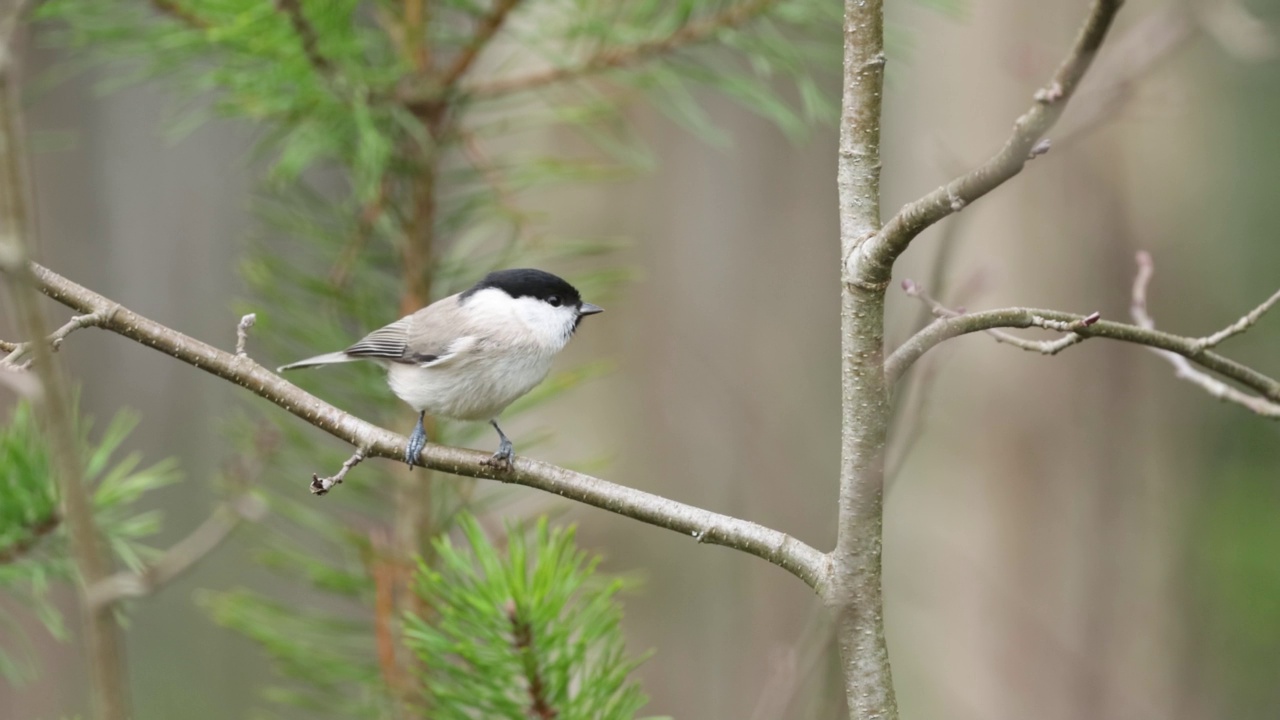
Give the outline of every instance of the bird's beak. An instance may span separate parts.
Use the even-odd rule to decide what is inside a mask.
[[[582,303],[578,312],[579,316],[583,316],[601,313],[605,310],[604,309],[591,303]]]

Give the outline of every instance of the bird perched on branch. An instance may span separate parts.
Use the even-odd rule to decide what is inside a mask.
[[[464,292],[447,297],[371,333],[347,349],[302,360],[280,367],[278,371],[364,360],[374,361],[387,368],[390,390],[420,413],[410,438],[404,461],[413,467],[427,441],[424,414],[469,421],[488,421],[499,434],[499,448],[487,463],[499,469],[510,469],[515,449],[495,420],[505,408],[539,384],[547,376],[553,358],[565,347],[584,316],[602,312],[602,308],[582,300],[578,291],[561,277],[536,269],[511,269],[492,272]]]

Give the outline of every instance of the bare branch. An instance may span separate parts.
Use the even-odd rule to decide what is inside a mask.
[[[440,85],[446,88],[452,87],[467,72],[483,50],[501,28],[511,11],[519,4],[520,0],[495,0],[494,5],[490,11],[480,22],[470,40],[441,76]]]
[[[893,262],[924,229],[982,197],[1020,172],[1025,165],[1037,143],[1058,120],[1093,60],[1124,0],[1094,0],[1088,15],[1066,57],[1047,84],[1035,93],[1033,106],[1015,122],[1013,133],[999,152],[982,165],[919,199],[906,205],[860,248],[877,282],[888,282]]]
[[[88,602],[93,609],[108,607],[123,599],[149,595],[191,568],[220,545],[243,520],[258,521],[266,514],[266,507],[261,499],[247,493],[213,513],[189,535],[168,549],[160,559],[138,572],[118,572],[90,586],[87,591]]]
[[[312,494],[319,495],[327,494],[333,487],[343,482],[349,471],[365,459],[367,450],[360,448],[343,463],[339,471],[333,476],[321,478],[317,474],[313,474],[310,487]]]
[[[73,332],[84,328],[97,326],[104,320],[109,311],[103,311],[74,316],[69,321],[47,336],[45,341],[51,351],[55,352],[59,350],[65,338]],[[0,367],[8,366],[13,369],[24,370],[29,366],[30,360],[20,365],[18,361],[31,352],[33,343],[29,341],[21,343],[6,343],[0,342],[0,350],[6,350],[9,354],[0,361]]]
[[[788,535],[752,522],[713,512],[524,457],[517,457],[511,472],[502,474],[484,465],[490,454],[429,443],[419,459],[420,466],[450,473],[528,486],[690,536],[703,542],[729,547],[761,558],[792,573],[817,590],[825,583],[825,561],[823,553]],[[245,388],[323,430],[359,448],[367,448],[366,456],[400,460],[404,456],[407,438],[339,410],[291,384],[249,358],[238,357],[121,307],[101,326]],[[33,262],[29,267],[44,294],[83,313],[114,306],[114,302]]]
[[[888,382],[895,383],[908,368],[926,352],[941,343],[958,336],[998,328],[1025,328],[1038,327],[1052,329],[1075,327],[1075,332],[1087,338],[1098,337],[1136,344],[1170,352],[1254,390],[1273,402],[1280,402],[1280,382],[1244,365],[1213,352],[1200,349],[1198,340],[1139,326],[1101,320],[1086,325],[1085,321],[1091,317],[1052,310],[1025,308],[1007,308],[957,315],[939,319],[911,338],[893,352],[884,364]]]
[[[1247,330],[1259,321],[1261,317],[1280,301],[1280,290],[1278,290],[1261,304],[1232,324],[1221,330],[1208,336],[1199,339],[1198,343],[1201,348],[1206,349],[1212,348],[1224,341]],[[1138,255],[1140,268],[1144,261],[1150,266],[1150,256],[1144,252]]]
[[[1257,387],[1253,387],[1268,397],[1260,397],[1247,394],[1193,367],[1188,358],[1173,352],[1152,348],[1156,353],[1168,361],[1175,369],[1175,376],[1200,387],[1214,398],[1240,405],[1261,416],[1273,419],[1280,419],[1280,393],[1267,393]],[[1131,315],[1140,327],[1150,330],[1154,330],[1154,321],[1147,311],[1147,289],[1154,271],[1154,265],[1149,253],[1140,250],[1136,257],[1138,267],[1132,292]],[[1278,291],[1270,299],[1235,323],[1222,331],[1211,336],[1191,341],[1195,348],[1212,347],[1206,342],[1217,338],[1222,340],[1246,329],[1256,321],[1280,296]]]
[[[577,66],[558,67],[522,76],[498,79],[465,87],[465,92],[474,97],[489,97],[531,90],[567,80],[638,64],[655,57],[712,39],[718,31],[744,25],[767,11],[777,0],[750,0],[726,8],[705,18],[686,24],[668,36],[627,46],[604,50]]]

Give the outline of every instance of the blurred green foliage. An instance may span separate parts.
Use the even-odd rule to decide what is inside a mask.
[[[473,516],[462,514],[457,520],[468,547],[456,547],[446,535],[435,541],[436,568],[420,563],[415,586],[426,613],[408,618],[404,639],[419,660],[426,696],[424,715],[445,719],[554,717],[617,720],[632,718],[645,703],[644,694],[627,676],[639,662],[626,656],[621,628],[621,610],[612,597],[623,587],[620,580],[603,581],[594,575],[598,561],[575,547],[573,529],[550,529],[545,518],[539,519],[528,540],[519,528],[508,528],[505,553],[494,546]]]
[[[0,427],[0,588],[33,610],[55,637],[66,638],[63,619],[47,595],[53,582],[74,580],[76,569],[70,558],[59,506],[58,490],[52,471],[51,452],[67,450],[51,448],[33,413],[30,402],[18,401],[8,422]],[[91,439],[92,423],[77,413],[79,446],[69,451],[80,453],[100,530],[115,557],[132,570],[140,570],[155,552],[141,541],[160,530],[159,512],[138,510],[135,503],[147,492],[179,481],[177,464],[171,458],[143,467],[139,453],[121,453],[125,442],[137,423],[136,415],[121,410],[95,441]],[[14,681],[32,678],[35,669],[26,659],[26,652],[0,647],[0,674]],[[16,642],[26,642],[20,625],[0,608],[0,622],[13,629]]]

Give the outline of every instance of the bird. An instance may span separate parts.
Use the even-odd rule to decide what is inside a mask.
[[[515,455],[513,444],[498,425],[497,417],[512,403],[544,380],[556,355],[566,346],[584,317],[602,312],[602,307],[583,301],[577,289],[555,274],[532,268],[494,270],[465,291],[440,299],[415,312],[374,331],[344,350],[320,355],[278,367],[278,372],[357,361],[374,361],[387,369],[387,383],[394,394],[418,412],[418,419],[409,440],[404,459],[412,470],[428,440],[424,422],[426,414],[465,421],[487,421],[499,435],[499,448],[485,464],[509,472]]]

